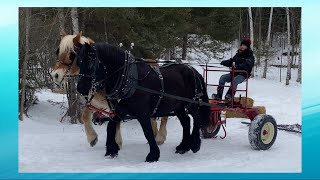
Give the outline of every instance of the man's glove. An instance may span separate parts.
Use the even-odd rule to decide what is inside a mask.
[[[220,65],[226,66],[228,60],[223,60],[225,61],[221,61]]]

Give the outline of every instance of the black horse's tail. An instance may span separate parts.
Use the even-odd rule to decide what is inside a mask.
[[[202,102],[209,103],[209,98],[208,96],[206,84],[205,85],[204,79],[202,76],[196,69],[192,68],[194,72],[195,76],[196,83],[195,84],[196,89],[197,87],[198,93],[201,93],[200,100],[201,98]],[[199,111],[200,109],[201,119],[200,126],[203,127],[207,127],[210,123],[210,113],[211,115],[210,107],[205,105],[201,105]]]

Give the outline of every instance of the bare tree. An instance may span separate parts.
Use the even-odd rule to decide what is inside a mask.
[[[252,48],[253,52],[254,50],[254,37],[253,30],[254,26],[253,28],[253,23],[252,14],[251,7],[248,7],[249,18],[250,26],[250,36]],[[252,73],[251,77],[254,77],[254,71],[252,71]]]
[[[292,60],[290,54],[290,49],[291,45],[290,38],[290,22],[289,9],[290,8],[286,7],[286,11],[287,23],[287,33],[288,37],[286,38],[288,38],[287,53],[288,62],[287,67],[286,85],[289,85],[289,82],[291,74],[291,62]]]
[[[292,47],[291,52],[292,50],[291,57],[291,66],[296,63],[297,56],[295,55],[296,49],[296,41],[297,43],[296,39],[297,35],[296,37],[296,31],[295,18],[295,14],[293,9],[289,12],[291,12],[290,20],[291,28],[291,35],[292,39],[291,41]],[[291,81],[291,76],[290,79]]]
[[[75,34],[79,33],[79,26],[78,13],[77,8],[71,8],[70,14],[71,12],[72,25],[73,33]]]
[[[254,40],[253,27],[253,23],[252,14],[251,7],[248,8],[249,15],[250,29],[250,37],[251,41],[252,49],[254,49]]]
[[[267,49],[266,47],[267,53],[265,60],[264,67],[263,78],[266,78],[267,73],[267,69],[268,63],[267,63],[269,58],[269,54],[270,42],[270,37],[271,31],[272,19],[273,11],[273,7],[271,7],[270,16],[269,20],[268,31],[266,43]]]
[[[296,42],[296,33],[295,35],[296,30],[295,23],[294,15],[294,11],[292,8],[292,10],[288,12],[290,13],[291,12],[290,18],[291,32],[291,38],[292,36],[291,43],[292,47],[290,52],[291,58],[291,62],[290,66],[293,67],[291,66],[295,63],[296,59],[295,52],[296,46],[295,48]],[[290,73],[289,81],[290,79],[291,81],[291,78],[292,74]]]
[[[59,26],[60,32],[60,36],[62,36],[65,31],[65,16],[63,10],[63,8],[58,8],[58,16]]]
[[[27,67],[27,62],[29,58],[29,50],[30,52],[29,45],[29,36],[31,19],[30,17],[31,13],[31,9],[29,8],[25,8],[25,29],[26,33],[25,34],[25,53],[23,63],[22,72],[21,87],[21,92],[20,109],[19,118],[22,122],[23,120],[23,115],[25,111],[23,110],[25,109],[24,105],[26,97],[26,85]]]
[[[183,39],[182,50],[182,60],[186,60],[187,54],[188,39],[188,35],[186,34],[187,35],[183,35]]]
[[[239,8],[239,33],[238,31],[239,35],[238,33],[239,39],[237,40],[241,41],[242,29],[242,17],[241,8]]]
[[[104,18],[104,28],[105,38],[105,42],[108,43],[108,35],[107,28],[106,19],[104,16],[103,20]],[[84,15],[84,17],[85,17],[85,16]]]
[[[259,8],[259,27],[258,34],[257,49],[257,56],[258,56],[256,65],[259,66],[260,66],[261,58],[261,50],[262,50],[261,46],[262,42],[261,35],[261,26],[262,20],[261,9],[263,8]]]
[[[70,80],[69,78],[67,85],[68,83],[67,93],[69,109],[69,115],[71,119],[71,123],[74,124],[78,123],[77,122],[77,119],[80,119],[80,114],[79,95],[76,90],[76,80],[75,78],[71,78]],[[79,26],[78,13],[77,8],[71,8],[70,14],[71,13],[72,26],[73,34],[75,34],[79,33]]]
[[[302,79],[301,81],[301,67],[302,69],[301,64],[302,66],[301,59],[301,52],[302,54],[301,47],[301,36],[300,36],[299,51],[299,55],[298,62],[299,60],[298,65],[298,76],[296,81],[301,83]]]

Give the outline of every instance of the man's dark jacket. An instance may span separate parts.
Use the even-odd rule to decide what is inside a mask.
[[[255,61],[254,54],[253,56],[253,52],[251,49],[247,49],[241,53],[239,49],[238,51],[234,57],[229,59],[230,60],[225,60],[221,62],[221,66],[222,65],[229,67],[232,67],[233,62],[235,62],[235,69],[238,70],[244,70],[248,73],[248,77],[250,77]],[[242,76],[246,77],[246,74],[243,72],[235,72],[235,76],[240,75],[244,75]]]

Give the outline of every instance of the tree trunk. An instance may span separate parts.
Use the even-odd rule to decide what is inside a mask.
[[[291,23],[291,36],[292,38],[291,43],[292,47],[291,51],[290,55],[291,53],[291,62],[290,66],[292,67],[293,63],[294,63],[295,53],[294,54],[295,50],[295,41],[296,43],[295,35],[296,37],[295,33],[295,29],[294,20],[293,11],[291,11],[290,21]],[[291,78],[292,74],[290,73],[289,81],[290,79],[291,81]]]
[[[251,7],[249,7],[248,10],[249,15],[250,29],[250,33],[251,45],[253,52],[254,50],[254,40],[253,29],[253,25],[252,14]],[[252,77],[254,77],[254,71],[253,69],[251,76]]]
[[[249,15],[250,29],[250,33],[251,45],[253,51],[254,49],[254,38],[253,29],[253,25],[252,14],[251,7],[248,8]]]
[[[63,10],[63,8],[58,8],[58,18],[59,24],[60,34],[61,38],[64,34],[65,30],[65,16]]]
[[[79,32],[79,26],[78,15],[77,8],[71,8],[71,13],[70,11],[71,15],[72,23],[73,34],[78,34]]]
[[[108,38],[107,29],[106,20],[104,16],[104,26],[105,38],[105,42],[108,43]]]
[[[176,59],[175,46],[173,45],[170,51],[170,59],[168,60],[175,60]]]
[[[79,94],[77,93],[76,86],[76,80],[77,79],[73,78],[68,81],[68,97],[69,111],[69,115],[71,119],[70,121],[72,124],[76,124],[77,123],[77,119],[80,117],[80,113]],[[78,34],[79,32],[79,25],[77,8],[71,8],[71,18],[72,22],[73,34]]]
[[[68,99],[69,111],[68,113],[71,119],[70,118],[70,122],[73,124],[76,124],[79,117],[80,111],[78,93],[76,91],[76,86],[75,79],[73,78],[68,80],[67,95]]]
[[[171,49],[169,48],[167,48],[166,58],[167,60],[171,60]]]
[[[239,39],[237,40],[241,41],[242,33],[242,17],[241,8],[238,9],[240,9],[239,14]]]
[[[188,40],[188,35],[187,34],[183,36],[183,40],[182,51],[182,60],[186,60],[187,56],[187,52]]]
[[[266,78],[267,72],[268,63],[267,62],[269,58],[269,54],[270,42],[271,26],[272,24],[273,8],[272,6],[271,8],[269,20],[268,31],[266,43],[266,49],[267,53],[265,61],[264,71],[263,74],[263,78]]]
[[[258,55],[257,62],[257,66],[260,66],[261,60],[261,48],[262,50],[261,45],[262,44],[261,40],[262,42],[261,37],[261,23],[262,19],[261,12],[261,8],[259,8],[259,27],[258,42],[258,47],[257,45],[258,49]]]
[[[80,20],[81,18],[80,25],[80,29],[82,32],[86,32],[86,23],[88,22],[87,17],[88,14],[86,13],[82,13],[81,17]]]
[[[286,81],[286,85],[289,85],[289,83],[291,72],[291,62],[292,60],[290,54],[290,48],[291,44],[290,37],[290,20],[289,13],[289,9],[287,6],[286,10],[287,22],[287,29],[288,39],[287,52],[288,52],[287,56],[288,60],[287,65],[287,72]]]
[[[299,55],[298,62],[299,60],[298,65],[298,76],[296,81],[301,83],[301,70],[302,66],[300,65],[302,65],[301,60],[301,52],[302,54],[301,47],[301,36],[300,36],[299,51]]]
[[[25,8],[25,25],[26,29],[25,40],[25,49],[24,60],[22,70],[21,89],[20,109],[19,118],[22,122],[23,120],[23,116],[25,112],[25,108],[24,104],[26,97],[26,80],[27,68],[27,64],[29,57],[29,37],[31,18],[30,19],[31,12],[31,8]]]

